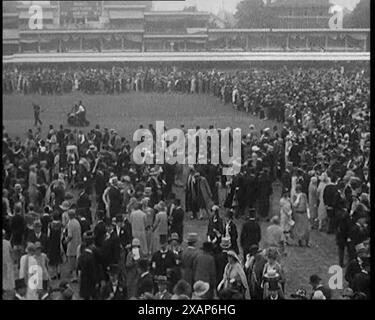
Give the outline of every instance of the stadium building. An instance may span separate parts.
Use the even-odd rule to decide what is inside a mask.
[[[3,55],[10,56],[16,54],[89,52],[93,53],[118,52],[200,52],[210,51],[280,52],[360,52],[369,51],[370,29],[348,29],[332,30],[328,28],[328,8],[323,1],[318,1],[320,6],[310,4],[316,1],[303,1],[281,0],[269,4],[270,9],[275,8],[280,14],[276,28],[252,29],[231,29],[209,28],[212,17],[211,13],[199,11],[153,11],[152,1],[63,1],[37,2],[42,11],[41,24],[37,29],[33,24],[35,11],[29,8],[34,5],[32,1],[28,4],[24,1],[3,1]],[[293,4],[293,12],[288,12],[289,2]]]

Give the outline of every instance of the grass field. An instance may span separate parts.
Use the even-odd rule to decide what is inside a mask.
[[[198,125],[202,128],[207,128],[211,124],[215,124],[218,128],[233,127],[239,127],[243,129],[243,134],[247,133],[248,124],[254,124],[257,130],[275,125],[272,121],[263,121],[239,111],[235,111],[230,105],[224,105],[214,97],[207,95],[190,95],[143,93],[132,93],[111,96],[103,95],[87,95],[78,93],[62,96],[16,95],[3,95],[3,124],[10,135],[23,137],[27,130],[33,127],[33,117],[32,102],[39,103],[44,111],[41,116],[43,122],[42,131],[46,132],[49,124],[56,126],[60,124],[66,124],[66,116],[73,104],[81,100],[87,107],[88,119],[91,123],[90,129],[97,123],[104,127],[113,128],[131,141],[133,132],[142,124],[146,127],[157,120],[164,120],[167,128],[178,127],[182,124],[187,128],[194,128]],[[326,282],[330,276],[328,272],[329,267],[337,263],[337,255],[334,237],[312,230],[311,239],[312,248],[301,248],[293,246],[287,248],[288,255],[283,262],[287,278],[286,292],[288,296],[299,287],[311,289],[308,284],[309,276],[314,273],[319,274]],[[205,240],[206,228],[206,222],[198,221],[190,221],[187,215],[185,226],[185,233],[194,231],[199,233],[201,242]],[[274,193],[271,198],[271,205],[270,216],[279,212],[278,204],[280,197],[280,186],[276,183],[274,187]],[[237,220],[238,229],[241,230],[242,220]],[[183,196],[182,190],[176,190],[177,195]],[[262,231],[266,229],[267,223],[262,223]]]
[[[263,121],[255,120],[250,116],[240,111],[236,111],[229,105],[224,105],[217,99],[210,95],[192,95],[145,93],[130,93],[119,95],[88,95],[76,92],[72,94],[60,96],[20,95],[3,95],[3,115],[4,123],[9,134],[14,135],[21,135],[33,126],[33,113],[32,102],[38,103],[45,111],[41,113],[42,127],[47,129],[48,123],[56,126],[67,123],[67,114],[80,99],[87,108],[87,117],[91,124],[90,128],[96,124],[117,130],[121,135],[131,139],[134,131],[142,124],[146,127],[151,123],[155,125],[155,121],[163,120],[167,128],[179,128],[182,123],[187,128],[194,128],[198,125],[202,128],[207,128],[211,123],[220,128],[224,128],[228,126],[242,128],[244,133],[252,122],[258,130],[272,125],[272,121]]]

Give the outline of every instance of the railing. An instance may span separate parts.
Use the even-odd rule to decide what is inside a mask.
[[[98,51],[107,50],[129,50],[128,43],[130,43],[132,51],[136,46],[140,52],[147,51],[212,51],[276,52],[368,52],[370,47],[370,31],[366,29],[346,29],[340,30],[318,29],[305,30],[289,29],[257,29],[209,29],[206,33],[192,34],[186,34],[178,31],[171,33],[160,33],[156,34],[141,30],[124,30],[117,29],[113,30],[115,37],[108,37],[112,32],[110,23],[101,34],[99,29],[73,29],[67,30],[63,28],[56,29],[56,35],[52,32],[34,31],[20,33],[20,41],[18,50],[19,54],[26,51],[43,52],[45,45],[40,45],[51,41],[51,34],[55,43],[48,47],[54,47],[55,52],[65,52],[61,48],[70,43],[73,36],[77,49],[84,52],[85,44],[88,39],[95,41],[95,47]],[[84,32],[77,32],[77,30],[98,30],[98,32],[90,31],[86,36]],[[3,46],[7,46],[7,42],[3,42]],[[68,31],[72,31],[71,36]],[[50,31],[55,29],[46,29]]]

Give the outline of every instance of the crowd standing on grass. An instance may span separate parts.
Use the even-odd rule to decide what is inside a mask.
[[[72,299],[75,295],[70,283],[79,282],[79,299],[262,299],[270,300],[289,299],[284,290],[288,285],[283,267],[289,246],[301,246],[310,251],[310,229],[330,234],[338,249],[338,263],[345,268],[345,278],[348,284],[342,296],[346,299],[370,299],[369,229],[370,197],[369,161],[370,141],[369,106],[369,76],[362,70],[346,70],[342,67],[326,68],[285,68],[274,70],[256,69],[231,73],[146,69],[135,70],[113,67],[112,69],[94,68],[63,72],[52,68],[4,70],[3,89],[7,94],[19,93],[61,94],[76,90],[92,94],[99,92],[113,94],[128,91],[174,91],[193,94],[214,94],[221,101],[237,110],[284,123],[281,130],[276,126],[258,131],[251,123],[242,138],[242,171],[233,177],[220,175],[222,164],[193,165],[140,165],[133,162],[132,155],[133,145],[114,130],[97,125],[89,130],[64,126],[43,128],[37,120],[34,129],[29,129],[25,139],[9,136],[3,126],[3,296],[16,299]],[[331,292],[317,274],[309,277],[313,293],[308,297],[305,289],[297,290],[292,299],[331,299]],[[193,233],[183,234],[186,213],[208,225],[204,236]],[[270,217],[270,198],[275,180],[283,184],[279,215]],[[36,270],[40,280],[36,289],[28,284]],[[240,217],[247,220],[239,231],[235,222]],[[271,222],[263,234],[260,227],[262,220]],[[61,280],[57,288],[51,288],[51,280]],[[62,274],[61,268],[65,263],[69,274]],[[221,199],[219,190],[225,190],[225,198]],[[154,133],[153,124],[148,127]],[[181,192],[185,199],[177,197]]]

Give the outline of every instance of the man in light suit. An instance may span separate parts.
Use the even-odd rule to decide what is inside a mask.
[[[157,209],[157,213],[155,216],[155,220],[153,226],[153,231],[155,239],[156,243],[157,242],[155,246],[156,250],[159,250],[160,246],[160,237],[165,237],[165,239],[167,239],[168,233],[168,217],[166,211],[166,207],[164,201],[160,201],[155,207],[156,211]]]
[[[140,248],[141,252],[145,255],[147,255],[149,251],[148,250],[146,235],[147,220],[146,213],[144,213],[141,209],[141,204],[137,203],[135,207],[135,210],[130,214],[129,221],[131,225],[132,229],[132,234],[133,238],[135,238],[139,239],[140,243]]]

